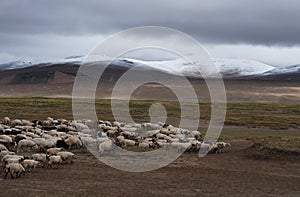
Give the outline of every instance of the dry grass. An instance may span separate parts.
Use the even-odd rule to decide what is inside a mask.
[[[248,103],[227,103],[227,113],[225,125],[245,126],[251,128],[263,128],[263,127],[282,130],[283,129],[296,128],[300,128],[300,105],[290,104],[282,104],[276,103],[272,104]],[[0,117],[8,116],[12,118],[27,119],[43,119],[49,116],[57,118],[73,119],[72,110],[72,100],[67,98],[36,98],[0,98]],[[180,110],[179,103],[174,101],[130,101],[130,113],[134,120],[138,122],[145,122],[150,121],[149,114],[148,114],[150,106],[155,103],[160,103],[166,107],[170,123],[174,124],[178,123],[180,116],[184,116],[190,118],[188,114],[181,114]],[[111,110],[110,100],[96,100],[96,109],[99,119],[114,120]],[[211,111],[210,103],[200,103],[201,120],[209,120]]]

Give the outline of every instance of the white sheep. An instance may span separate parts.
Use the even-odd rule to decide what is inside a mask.
[[[25,148],[27,148],[28,151],[33,148],[37,149],[38,148],[37,144],[30,140],[25,139],[20,141],[19,141],[17,149],[17,152],[21,152],[19,151],[22,150]]]
[[[22,124],[22,125],[27,126],[32,126],[34,124],[30,121],[26,120],[21,120]]]
[[[26,132],[26,134],[25,135],[30,137],[33,138],[39,138],[40,136],[35,134],[31,132]]]
[[[47,149],[46,153],[47,151],[47,155],[48,153],[51,157],[51,155],[55,155],[59,152],[63,150],[63,148],[59,148],[53,147],[55,148],[51,148]]]
[[[21,165],[23,164],[17,163],[6,164],[4,171],[5,173],[4,179],[6,179],[8,173],[10,173],[12,179],[17,178],[19,178],[23,173],[25,176],[25,168]],[[13,176],[14,174],[15,176],[15,177]]]
[[[150,143],[148,142],[142,142],[138,144],[138,147],[141,148],[149,148],[150,147]]]
[[[0,139],[4,139],[3,140],[10,143],[13,142],[12,138],[10,136],[6,135],[0,135]]]
[[[41,163],[42,167],[44,167],[44,166],[47,161],[48,155],[41,153],[35,153],[37,154],[33,154],[32,157],[33,160],[38,161]]]
[[[145,134],[141,135],[144,137],[152,137],[159,133],[161,131],[159,130],[148,130],[150,131],[146,131]]]
[[[67,162],[73,163],[73,160],[78,158],[76,156],[74,153],[73,153],[65,151],[61,152],[59,152],[58,151],[57,156],[60,156],[64,162],[65,163],[69,163]]]
[[[149,123],[143,123],[141,126],[147,130],[158,130],[162,128],[163,127],[157,124]]]
[[[47,119],[43,121],[42,124],[44,127],[51,127],[53,124],[53,120]]]
[[[161,133],[157,133],[159,134],[156,134],[156,138],[159,139],[165,139],[166,136],[167,138],[167,135]]]
[[[201,140],[202,136],[200,132],[198,131],[191,131],[189,135],[190,136],[194,137],[196,140]]]
[[[52,167],[51,168],[55,165],[57,165],[57,166],[63,163],[63,158],[62,160],[61,156],[50,156],[49,158],[48,167]]]
[[[34,170],[37,168],[35,167],[41,166],[41,163],[40,162],[35,160],[25,159],[22,163],[24,168],[28,171],[32,170],[30,169]]]
[[[23,125],[22,124],[22,121],[18,119],[16,119],[12,121],[11,124],[12,127],[19,126]]]
[[[105,152],[103,151],[109,151],[113,150],[113,141],[110,139],[106,139],[106,140],[99,144],[98,148],[99,150],[100,155],[101,155]]]
[[[69,136],[66,140],[65,138],[65,141],[70,147],[71,148],[75,146],[77,148],[78,148],[82,147],[82,143],[80,139],[77,137],[73,136]]]
[[[8,125],[12,124],[11,123],[11,121],[9,117],[4,117],[3,122],[3,124]]]
[[[1,160],[4,156],[9,155],[15,155],[15,153],[14,152],[6,151],[2,151],[1,150],[0,155]]]
[[[44,153],[47,149],[52,148],[56,146],[56,141],[58,140],[54,138],[52,139],[53,138],[42,141],[41,142],[39,145],[40,150],[44,151]]]
[[[124,139],[123,141],[122,139],[121,145],[126,147],[133,146],[137,145],[137,142],[133,141],[135,140]]]
[[[20,160],[24,160],[24,156],[20,155],[10,154],[3,156],[2,161],[4,162],[11,158],[16,158]]]

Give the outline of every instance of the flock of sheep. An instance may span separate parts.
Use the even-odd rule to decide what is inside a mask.
[[[71,164],[78,157],[69,150],[81,148],[84,145],[88,147],[94,147],[98,151],[100,156],[108,152],[114,152],[114,148],[117,146],[127,149],[129,148],[141,151],[146,151],[163,147],[169,147],[175,151],[197,152],[201,149],[206,149],[211,153],[221,153],[225,147],[230,146],[230,144],[225,142],[207,143],[201,142],[202,136],[199,131],[190,131],[161,123],[157,124],[150,123],[136,124],[128,124],[117,122],[84,120],[70,121],[63,119],[54,119],[50,117],[43,121],[35,120],[31,121],[18,119],[12,120],[6,116],[0,123],[0,156],[4,173],[4,180],[9,173],[12,178],[18,178],[27,171],[30,171],[38,167],[51,167],[58,166],[62,164]]]

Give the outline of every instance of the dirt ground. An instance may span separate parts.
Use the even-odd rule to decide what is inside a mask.
[[[203,158],[199,158],[197,154],[185,154],[169,165],[163,168],[151,172],[141,173],[132,173],[120,171],[109,167],[99,161],[87,152],[80,150],[77,152],[78,158],[72,165],[63,165],[55,169],[39,168],[34,172],[28,173],[19,179],[11,179],[9,175],[6,181],[2,179],[4,175],[1,171],[0,178],[0,196],[100,196],[221,196],[300,196],[300,161],[297,157],[291,158],[273,159],[265,158],[261,155],[257,157],[257,150],[252,148],[253,142],[246,140],[234,140],[231,147],[221,154],[208,155]],[[261,154],[269,154],[265,152]]]

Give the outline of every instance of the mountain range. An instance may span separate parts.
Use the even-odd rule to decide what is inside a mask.
[[[300,81],[300,65],[294,65],[281,67],[277,67],[252,60],[240,59],[213,59],[214,63],[224,79],[245,80],[258,80],[281,81]],[[208,70],[195,63],[191,63],[183,59],[168,60],[160,61],[144,61],[127,58],[117,58],[111,64],[116,68],[121,69],[137,68],[143,70],[155,70],[173,75],[184,76],[194,78],[201,78],[201,74],[204,75],[213,76],[213,73],[205,72]],[[39,75],[38,78],[42,78],[45,77],[45,80],[40,79],[40,83],[44,81],[49,77],[50,73],[56,71],[75,75],[78,68],[84,60],[85,57],[81,56],[73,56],[57,61],[31,62],[18,61],[0,64],[0,67],[2,74],[6,72],[11,74],[15,72],[18,79],[22,75],[28,74],[28,71],[34,70]],[[105,60],[99,63],[99,65],[109,64]],[[26,78],[35,75],[34,72],[24,78]]]

